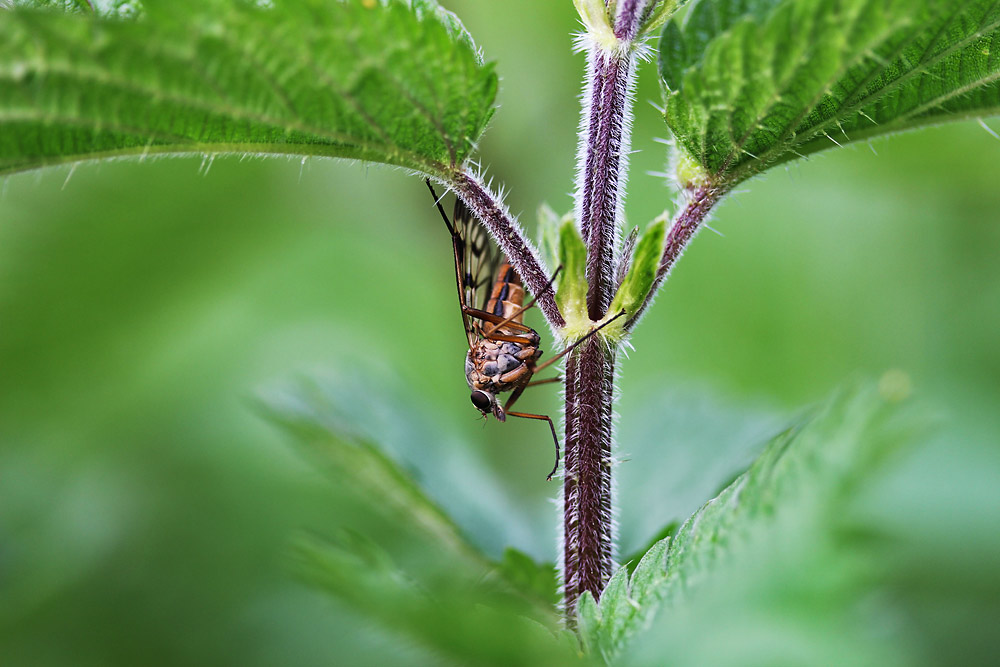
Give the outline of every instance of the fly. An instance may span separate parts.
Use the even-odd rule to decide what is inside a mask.
[[[507,416],[546,421],[549,425],[555,447],[555,464],[547,479],[551,479],[558,469],[560,460],[560,446],[553,421],[546,415],[511,411],[512,407],[527,387],[562,381],[561,376],[532,381],[534,375],[559,360],[606,325],[623,315],[624,311],[598,326],[557,355],[539,364],[542,353],[539,334],[523,322],[523,313],[535,305],[538,295],[524,306],[525,290],[521,279],[507,258],[491,243],[483,226],[475,223],[470,212],[461,199],[456,199],[453,220],[449,220],[429,180],[428,187],[452,237],[457,285],[461,311],[469,348],[465,360],[465,374],[471,393],[471,401],[485,419],[491,414],[499,421],[504,422]],[[497,396],[510,391],[510,396],[501,407]],[[561,266],[543,290],[551,289]]]

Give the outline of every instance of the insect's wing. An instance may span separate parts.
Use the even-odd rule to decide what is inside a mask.
[[[455,247],[456,267],[461,288],[461,298],[463,305],[476,309],[482,309],[484,303],[489,298],[491,283],[500,260],[499,248],[494,247],[484,227],[476,222],[464,203],[460,199],[456,201],[453,218],[454,222],[453,243]],[[464,323],[470,346],[473,346],[478,337],[475,321],[463,314]]]

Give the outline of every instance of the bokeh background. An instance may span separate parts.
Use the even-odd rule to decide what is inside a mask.
[[[258,398],[307,376],[338,388],[339,405],[354,427],[387,447],[457,519],[473,541],[495,557],[510,544],[543,561],[554,561],[557,545],[556,484],[544,482],[552,456],[545,427],[533,422],[482,425],[469,403],[462,373],[463,336],[455,306],[449,242],[422,183],[398,170],[331,161],[201,157],[88,164],[7,177],[0,184],[0,622],[3,665],[167,664],[310,665],[429,660],[416,646],[386,645],[380,627],[301,585],[286,568],[287,544],[299,530],[321,533],[351,522],[391,542],[394,533],[330,483],[255,406]],[[925,444],[895,472],[880,506],[901,525],[916,524],[960,553],[970,541],[995,539],[1000,426],[1000,141],[975,122],[964,122],[818,155],[755,179],[724,203],[685,256],[632,340],[634,349],[621,364],[619,507],[621,553],[632,553],[670,521],[686,517],[751,460],[765,440],[799,411],[858,378],[904,385],[933,422]],[[573,3],[445,1],[460,16],[502,77],[498,111],[479,153],[489,174],[509,189],[508,203],[533,234],[538,204],[570,209],[583,55],[572,54]],[[654,67],[642,70],[636,105],[628,211],[629,225],[644,225],[674,202],[661,177],[665,160]],[[525,409],[557,414],[557,394],[541,389],[523,399]]]

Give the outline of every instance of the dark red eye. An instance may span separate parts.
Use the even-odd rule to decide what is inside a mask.
[[[485,392],[478,390],[476,390],[471,393],[471,400],[475,407],[482,412],[487,413],[491,411],[492,401],[489,395]]]

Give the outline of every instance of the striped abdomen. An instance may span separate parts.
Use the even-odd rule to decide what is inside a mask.
[[[485,310],[494,315],[500,316],[506,319],[519,310],[523,305],[525,294],[521,279],[509,262],[504,257],[496,276]],[[523,314],[519,312],[511,321],[523,325]]]

